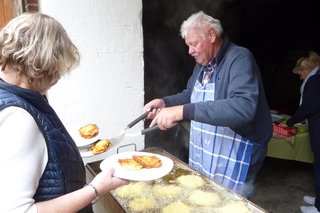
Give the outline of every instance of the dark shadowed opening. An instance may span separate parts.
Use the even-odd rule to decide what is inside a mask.
[[[176,93],[184,89],[193,69],[194,61],[188,54],[186,46],[179,34],[180,24],[193,13],[201,10],[214,17],[220,19],[226,35],[235,43],[248,48],[254,55],[260,68],[267,97],[270,108],[286,114],[292,114],[298,107],[300,82],[298,75],[292,74],[292,69],[297,59],[310,50],[320,52],[320,39],[319,26],[320,16],[318,12],[318,0],[225,0],[143,0],[143,23],[144,45],[145,75],[145,102],[160,97]],[[188,134],[183,125],[178,125],[177,127],[165,132],[156,132],[146,136],[146,146],[161,146],[185,160],[187,156],[187,144],[184,140],[188,140]]]

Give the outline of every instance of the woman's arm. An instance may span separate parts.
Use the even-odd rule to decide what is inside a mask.
[[[47,163],[47,150],[45,141],[42,134],[33,118],[29,113],[22,109],[17,107],[9,107],[0,111],[0,140],[4,147],[0,152],[0,166],[3,171],[0,177],[0,187],[3,195],[0,201],[0,212],[8,212],[13,211],[17,212],[36,213],[64,212],[69,213],[78,211],[86,206],[96,198],[95,189],[91,186],[86,186],[78,190],[51,200],[35,203],[33,197],[36,192],[39,182]],[[103,195],[121,185],[126,184],[130,182],[112,176],[114,170],[110,168],[109,170],[100,173],[95,177],[91,183],[96,188],[98,195]]]
[[[0,212],[8,212],[12,211],[21,212],[36,212],[36,208],[33,197],[38,186],[38,183],[45,168],[47,161],[47,150],[44,138],[41,132],[38,128],[32,116],[20,107],[9,107],[0,111],[0,139],[2,146],[0,157],[0,164],[2,171],[0,178],[0,186],[3,196],[1,196]]]
[[[292,126],[297,123],[301,122],[310,117],[314,114],[318,112],[320,109],[320,77],[315,75],[315,76],[310,77],[310,78],[305,85],[303,93],[302,102],[301,106],[300,106],[294,114],[286,123],[288,126]]]
[[[129,182],[112,176],[114,170],[110,168],[109,170],[101,172],[97,175],[91,183],[92,185],[88,185],[80,189],[68,194],[59,197],[48,201],[40,202],[36,203],[38,209],[38,213],[54,213],[58,212],[63,213],[71,213],[76,212],[88,205],[96,198],[95,188],[99,196],[100,195],[103,195],[121,185],[127,184]]]

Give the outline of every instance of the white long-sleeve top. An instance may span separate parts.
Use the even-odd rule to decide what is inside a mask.
[[[0,180],[0,188],[1,192],[0,199],[0,212],[16,212],[18,213],[25,212],[29,213],[38,212],[33,197],[37,189],[40,178],[43,173],[48,160],[47,148],[43,135],[32,116],[25,110],[19,107],[10,106],[0,111],[0,141],[1,145],[0,154],[0,167],[1,171]]]

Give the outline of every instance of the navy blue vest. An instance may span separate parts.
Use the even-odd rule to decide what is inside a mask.
[[[46,142],[48,153],[48,162],[40,180],[36,193],[34,196],[36,202],[49,200],[79,189],[83,187],[86,183],[85,174],[85,170],[83,162],[75,143],[54,111],[44,96],[38,93],[15,86],[6,83],[0,79],[0,110],[10,106],[15,106],[23,108],[32,115],[43,134]],[[81,212],[91,212],[91,210],[87,210]]]

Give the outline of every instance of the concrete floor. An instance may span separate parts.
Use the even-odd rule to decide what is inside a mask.
[[[313,169],[312,164],[303,163],[295,161],[284,160],[267,157],[263,166],[256,179],[254,195],[251,200],[254,203],[263,208],[271,213],[301,213],[299,206],[303,205],[308,205],[303,200],[303,195],[314,195],[314,186]]]

